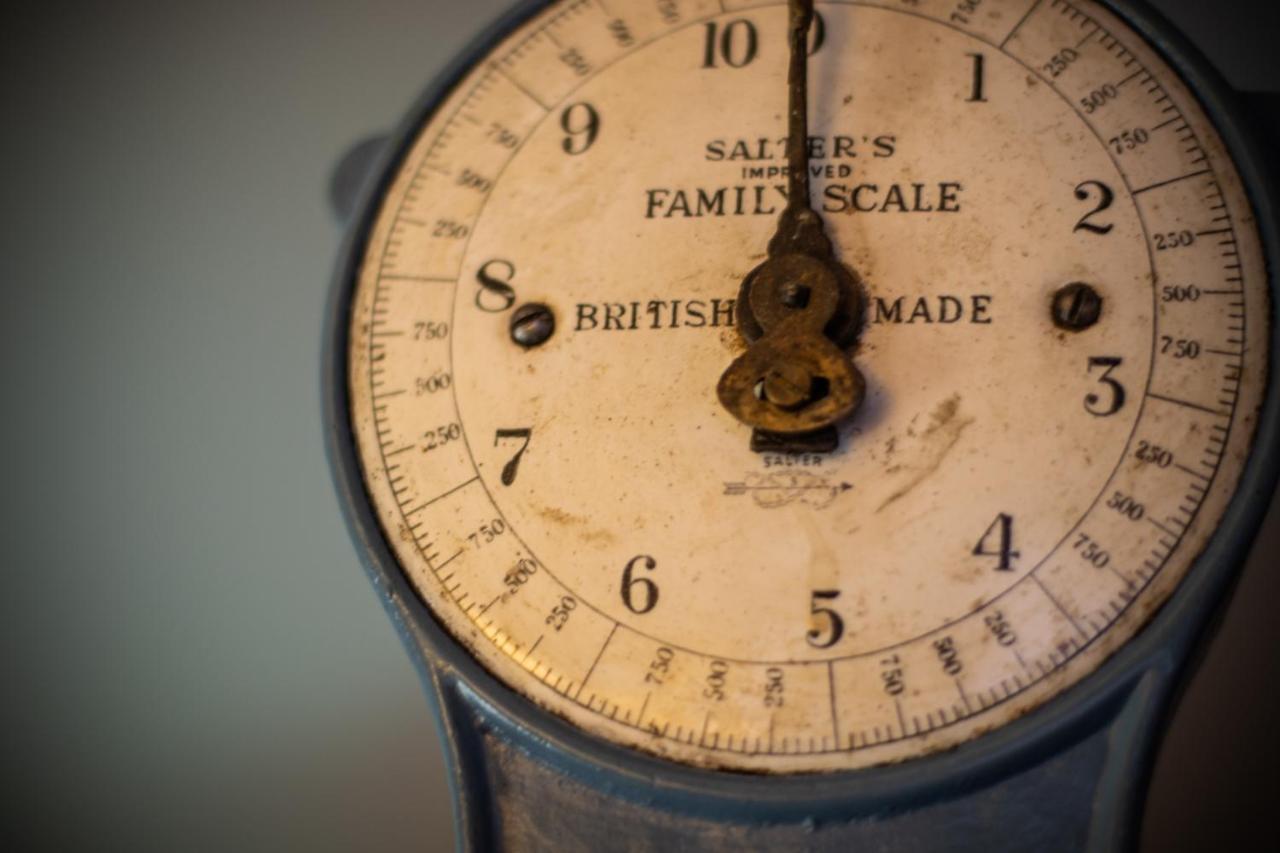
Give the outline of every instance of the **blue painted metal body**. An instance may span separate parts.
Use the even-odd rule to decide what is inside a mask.
[[[348,318],[354,282],[378,202],[421,125],[467,71],[508,33],[548,5],[548,0],[529,0],[493,24],[424,94],[386,148],[364,190],[338,262],[328,309],[324,359],[324,418],[335,481],[359,554],[431,693],[452,768],[459,841],[465,849],[501,848],[505,835],[494,814],[513,807],[499,801],[520,791],[495,791],[495,762],[520,761],[564,785],[563,797],[548,789],[543,808],[591,808],[616,830],[639,813],[660,816],[647,831],[655,849],[683,836],[699,839],[699,847],[733,849],[765,843],[780,826],[798,828],[798,834],[767,843],[773,848],[841,849],[861,839],[872,849],[970,849],[959,834],[970,830],[981,849],[1121,849],[1131,846],[1156,744],[1182,678],[1228,596],[1276,486],[1280,447],[1280,374],[1277,370],[1276,265],[1280,260],[1275,184],[1234,95],[1193,46],[1142,1],[1102,0],[1154,46],[1199,96],[1226,143],[1251,194],[1265,246],[1271,289],[1271,373],[1257,441],[1237,494],[1213,539],[1175,595],[1137,637],[1087,679],[1030,715],[947,753],[891,766],[846,773],[774,777],[707,771],[668,762],[591,737],[511,691],[487,672],[437,623],[398,567],[370,508],[354,449],[347,394]],[[972,815],[1008,815],[1006,844],[970,825]],[[581,848],[605,849],[611,826]],[[575,820],[565,811],[559,824],[569,833]],[[1040,836],[1058,827],[1057,842]],[[594,793],[605,800],[582,805]]]

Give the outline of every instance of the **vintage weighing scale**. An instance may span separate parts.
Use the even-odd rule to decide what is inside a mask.
[[[1116,0],[890,0],[818,3],[739,0],[581,0],[527,3],[497,24],[416,107],[367,192],[338,271],[328,336],[326,412],[338,485],[365,563],[432,689],[451,760],[460,843],[472,850],[1112,850],[1132,844],[1155,740],[1195,647],[1223,603],[1272,492],[1276,470],[1271,273],[1278,242],[1269,182],[1221,85],[1183,40],[1141,4]]]

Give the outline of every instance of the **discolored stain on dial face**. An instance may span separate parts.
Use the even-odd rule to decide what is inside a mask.
[[[1252,210],[1230,157],[1193,93],[1142,39],[1096,2],[1010,0],[822,3],[810,68],[811,183],[837,255],[864,287],[865,325],[851,354],[868,386],[834,453],[758,453],[716,396],[717,380],[743,351],[736,298],[745,275],[760,264],[785,200],[786,6],[777,2],[612,1],[553,3],[479,61],[423,125],[385,195],[366,247],[351,312],[351,411],[368,494],[400,565],[435,615],[497,678],[591,734],[694,765],[780,772],[847,769],[904,760],[954,746],[1026,714],[1087,675],[1136,634],[1189,572],[1233,494],[1252,441],[1267,365],[1266,276]]]

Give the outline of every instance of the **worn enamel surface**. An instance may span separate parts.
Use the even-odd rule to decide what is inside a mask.
[[[903,760],[955,745],[1027,713],[1091,672],[1141,628],[1187,573],[1231,496],[1253,436],[1267,360],[1265,272],[1251,210],[1229,156],[1191,93],[1140,38],[1095,3],[1019,0],[819,3],[823,34],[810,68],[814,198],[842,260],[866,287],[867,323],[851,355],[868,382],[867,398],[830,456],[760,455],[715,397],[718,377],[745,348],[735,328],[735,298],[744,275],[761,261],[783,204],[786,91],[785,4],[609,0],[556,4],[515,33],[467,76],[426,123],[386,194],[365,253],[353,308],[349,376],[353,419],[368,492],[398,560],[433,613],[497,676],[545,708],[602,737],[696,765],[782,772],[842,769]],[[1062,331],[1051,320],[1053,294],[1080,281],[1103,297],[1102,318],[1084,331]],[[526,350],[510,340],[512,311],[531,301],[551,306],[558,326],[548,343]]]

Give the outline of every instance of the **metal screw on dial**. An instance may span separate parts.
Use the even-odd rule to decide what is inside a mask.
[[[785,362],[771,368],[764,378],[764,397],[780,408],[789,411],[798,410],[812,398],[812,382],[807,372],[797,364]]]
[[[528,303],[517,308],[513,313],[510,323],[510,332],[513,342],[525,348],[533,348],[545,343],[555,331],[555,315],[549,307],[540,303]]]
[[[1082,331],[1095,325],[1100,319],[1104,300],[1092,286],[1081,282],[1075,282],[1065,286],[1055,293],[1052,303],[1052,315],[1055,325],[1064,330],[1071,331]]]

